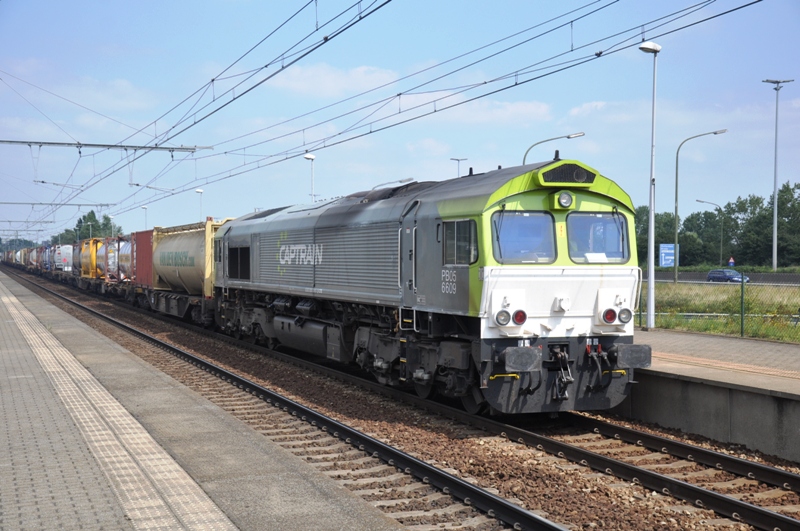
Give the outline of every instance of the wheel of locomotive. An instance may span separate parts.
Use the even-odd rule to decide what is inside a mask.
[[[415,392],[418,396],[422,398],[427,399],[434,397],[436,393],[435,383],[432,378],[427,384],[414,383]]]
[[[467,394],[460,397],[461,402],[462,406],[466,412],[473,415],[477,415],[482,413],[486,410],[487,404],[485,400],[478,401],[474,395],[474,393],[471,389]]]
[[[251,335],[247,337],[247,342],[255,345],[259,344],[263,344],[264,337],[261,331],[261,328],[259,324],[254,324],[252,327],[252,331]]]
[[[266,347],[271,350],[275,350],[279,345],[279,341],[275,338],[271,337],[267,337],[266,340]]]

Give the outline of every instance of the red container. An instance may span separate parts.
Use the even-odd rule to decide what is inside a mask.
[[[132,248],[135,279],[134,284],[140,286],[151,288],[153,287],[153,273],[152,260],[153,256],[152,247],[153,230],[147,230],[145,231],[137,232],[132,235],[133,250]]]

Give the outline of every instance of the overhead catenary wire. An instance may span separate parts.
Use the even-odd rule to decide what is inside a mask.
[[[580,7],[572,10],[564,14],[560,15],[542,23],[537,24],[531,27],[511,35],[498,40],[493,43],[488,44],[478,48],[478,50],[509,39],[517,35],[519,35],[529,31],[546,23],[558,19],[586,8],[590,6],[601,2],[601,0],[596,0]],[[362,10],[359,14],[359,18],[355,22],[359,21],[363,19],[366,16],[372,13],[381,7],[382,7],[388,3],[387,1],[375,8],[371,11],[366,11]],[[123,165],[129,165],[139,158],[145,154],[139,154],[127,159]],[[119,170],[113,167],[105,176],[101,176],[97,181],[98,182],[109,176]],[[170,164],[171,168],[166,168],[158,173],[161,174],[166,173],[177,165],[171,165]],[[617,2],[619,0],[612,0],[611,2],[607,2],[601,9],[606,7]],[[239,148],[234,151],[243,151],[249,148],[244,146],[243,148]],[[344,26],[339,28],[339,32],[343,31],[349,26]],[[119,203],[122,203],[131,198],[133,196],[129,196]],[[347,128],[349,130],[353,129],[357,124],[354,124]],[[94,185],[87,183],[86,188],[89,188]],[[352,18],[347,24],[353,24],[354,22]],[[323,43],[330,40],[330,36],[328,39],[323,39]],[[154,178],[147,183],[151,183],[155,181],[155,178]],[[467,52],[467,54],[461,54],[466,55],[475,52],[474,51]],[[367,118],[365,116],[358,121],[362,121]],[[243,92],[236,97],[240,97],[244,95]],[[369,7],[373,6],[378,2],[374,2]],[[457,58],[454,58],[448,61],[449,63]],[[260,82],[262,83],[267,80],[265,79]],[[523,43],[519,43],[515,47],[520,45]],[[230,69],[228,68],[222,72],[224,72]],[[251,48],[251,52],[252,51],[255,47]],[[321,45],[318,42],[317,46]],[[242,58],[241,58],[236,60],[238,61]],[[225,104],[227,105],[229,103],[229,102]],[[346,114],[351,114],[350,112]],[[463,67],[460,69],[459,70],[463,69]],[[429,81],[428,83],[433,82]],[[336,18],[342,14],[337,16]],[[185,158],[182,160],[186,160]],[[497,54],[492,54],[495,55]],[[256,87],[251,87],[254,88]],[[347,98],[350,99],[352,98]],[[186,101],[188,100],[183,100]]]
[[[560,53],[545,59],[533,65],[517,69],[502,76],[473,83],[466,85],[433,89],[425,92],[419,91],[419,89],[444,78],[455,74],[471,66],[474,66],[488,59],[513,49],[556,30],[569,26],[575,21],[596,13],[610,5],[610,3],[602,7],[591,12],[557,26],[519,43],[513,45],[463,66],[450,71],[435,78],[380,100],[367,104],[362,105],[358,108],[340,114],[323,121],[317,122],[311,125],[268,139],[236,149],[225,151],[224,154],[229,154],[234,153],[240,149],[249,149],[276,140],[288,137],[331,122],[338,119],[363,111],[375,106],[384,107],[386,103],[402,96],[429,94],[445,92],[449,94],[445,98],[449,97],[455,94],[516,76],[533,72],[531,71],[526,71],[538,65],[549,62],[557,58],[572,52],[592,46],[605,40],[608,40],[617,36],[635,31],[639,32],[640,24],[617,33],[580,46],[576,48],[571,44],[570,50]],[[707,6],[717,0],[706,0],[692,6],[675,12],[667,16],[648,22],[647,24],[658,22],[670,16],[677,15],[681,17],[687,16],[696,10]],[[557,63],[549,66],[550,68],[562,66],[569,63],[583,61],[586,57],[580,57],[564,63]],[[430,67],[404,77],[403,79],[407,79],[419,73],[430,70]],[[346,98],[324,108],[330,108],[352,98]],[[283,125],[297,119],[297,117],[291,119],[280,121],[278,125]],[[215,154],[204,157],[197,157],[197,161],[205,158],[221,156],[219,154]],[[420,105],[416,107],[428,105],[432,102],[434,103],[441,100],[435,99]],[[275,126],[260,129],[253,133],[260,133]],[[452,59],[440,63],[436,66],[441,66],[452,61]],[[457,57],[463,57],[473,52],[467,52],[466,54],[462,54]],[[372,90],[361,92],[362,95],[372,92]],[[383,84],[380,88],[396,83]],[[307,116],[311,114],[310,112],[300,116]],[[497,43],[506,39],[502,39],[494,42]],[[485,48],[485,46],[476,49],[479,50]],[[513,35],[518,35],[523,32],[519,32]],[[550,20],[556,20],[560,16]],[[540,26],[538,25],[531,27],[534,28]],[[241,139],[244,135],[236,138]],[[614,46],[608,49],[612,50]],[[408,108],[405,111],[412,109]],[[223,144],[219,143],[216,146]]]
[[[337,139],[342,133],[327,136],[271,154],[262,156],[257,160],[215,173],[188,183],[181,187],[177,187],[175,192],[159,197],[152,198],[149,202],[155,202],[188,191],[198,182],[212,184],[251,172],[299,156],[308,151],[325,149],[379,132],[449,109],[473,102],[482,98],[502,92],[611,55],[637,45],[638,43],[625,44],[616,43],[602,54],[594,53],[582,56],[567,62],[559,63],[555,69],[523,80],[516,80],[510,85],[489,91],[474,97],[457,102],[377,128],[371,127],[370,130],[347,138]],[[654,39],[704,23],[760,2],[762,0],[755,0],[725,11],[651,36]],[[467,86],[462,92],[511,78],[513,73]],[[621,35],[622,31],[574,49],[575,51]],[[422,107],[430,106],[432,102],[428,101],[395,114],[409,113]],[[689,9],[710,4],[714,1],[703,2],[672,14],[679,14]],[[383,117],[362,126],[372,126],[392,117]],[[125,207],[119,209],[120,214],[139,207],[135,205],[129,208]],[[663,27],[665,17],[661,17],[654,22],[662,22],[655,27]],[[449,94],[434,101],[442,101],[458,94]],[[639,25],[625,31],[639,33]],[[296,134],[299,130],[279,137],[280,138]],[[620,42],[630,41],[633,36]],[[385,99],[379,103],[385,104]],[[563,55],[558,53],[555,57]]]
[[[398,115],[408,117],[390,124],[385,116],[374,120],[365,121],[377,113],[397,96],[383,98],[362,109],[368,115],[354,118],[354,122],[335,135],[322,136],[284,150],[266,154],[244,153],[264,142],[236,148],[222,154],[216,153],[210,156],[216,157],[238,153],[241,156],[254,159],[253,161],[211,174],[204,177],[195,175],[193,180],[180,187],[176,188],[176,192],[151,198],[146,202],[153,202],[191,189],[199,182],[212,183],[240,175],[259,168],[278,163],[297,155],[312,147],[318,149],[333,146],[372,134],[428,116],[435,112],[441,112],[545,77],[599,58],[593,54],[574,58],[563,62],[545,66],[540,63],[527,66],[499,77],[472,84],[430,90],[425,93],[446,93],[440,98],[435,98],[423,104],[409,107]],[[528,79],[522,79],[508,86],[503,87],[460,101],[452,101],[459,95],[491,84],[509,80],[515,76],[533,76]],[[667,35],[729,13],[758,2],[754,1],[708,18],[678,28],[663,32],[659,36]],[[162,176],[172,171],[189,158],[188,156],[168,164],[156,177]],[[437,105],[450,99],[450,103],[440,106],[433,111],[413,115],[427,105]],[[317,125],[329,122],[328,120],[274,138],[281,138],[307,131]],[[601,55],[607,56],[631,46],[615,49],[613,45],[605,48]],[[361,126],[370,130],[344,138],[342,133],[356,131]],[[589,46],[576,47],[570,41],[570,53]],[[242,139],[248,135],[241,135],[223,142],[228,143]],[[423,92],[412,92],[407,90],[400,95],[419,95]],[[135,206],[117,211],[121,213],[136,208],[142,203],[137,203]],[[337,119],[354,114],[349,111],[333,118]],[[312,111],[291,120],[309,115],[316,111]],[[333,107],[338,102],[319,109]],[[192,157],[195,161],[207,157]],[[117,203],[125,203],[131,196]],[[703,2],[699,5],[704,6],[712,2]],[[553,57],[566,55],[563,53]],[[607,40],[613,36],[603,38]],[[133,163],[132,159],[126,163]]]
[[[360,9],[358,14],[339,27],[332,33],[327,35],[322,38],[314,45],[303,51],[303,53],[296,57],[289,63],[276,72],[259,81],[253,86],[233,97],[233,99],[224,103],[219,107],[210,112],[199,120],[197,120],[188,126],[162,141],[168,141],[204,120],[225,107],[234,101],[248,94],[253,90],[278,74],[285,71],[289,67],[331,41],[335,37],[339,36],[356,25],[358,23],[363,21],[383,7],[389,4],[393,0],[383,0],[379,5],[377,0],[370,4],[369,10]],[[357,2],[355,4],[330,20],[334,20],[339,18],[345,13],[362,2]],[[102,180],[119,171],[118,168],[109,172],[97,181]],[[133,158],[129,163],[131,163],[141,157],[143,154]],[[90,187],[97,183],[86,186]]]
[[[299,57],[295,59],[295,62],[308,55],[328,43],[335,36],[340,35],[368,17],[379,9],[390,3],[393,0],[383,0],[380,4],[375,0],[370,5],[370,10],[364,10],[363,7],[359,7],[362,2],[357,2],[333,17],[323,25],[324,26],[341,17],[349,11],[358,8],[358,13],[341,26],[336,29],[335,32],[320,39],[304,53]],[[142,153],[135,154],[123,163],[116,163],[106,170],[94,176],[91,180],[86,183],[84,190],[89,189],[117,172],[121,169],[131,164],[149,152],[148,150],[142,150]],[[230,101],[224,103],[208,115],[208,116],[220,110],[234,101],[239,99],[267,80],[260,80],[258,84],[245,91],[241,92]],[[291,51],[315,32],[311,32],[293,45],[287,51]],[[169,111],[151,123],[153,124],[177,108],[181,104],[178,104]],[[67,201],[77,196],[77,193],[68,194]],[[194,123],[180,131],[180,133],[200,122],[195,121]],[[233,64],[237,62],[248,53],[252,52],[255,46],[238,59]],[[302,8],[295,13],[290,19],[311,3],[309,2]],[[168,143],[169,139],[161,139],[160,144]],[[202,88],[197,90],[194,95],[202,92]],[[193,96],[190,96],[182,101],[187,102]],[[206,87],[213,83],[213,78]],[[278,27],[283,27],[286,21]],[[259,44],[263,43],[265,39],[262,39]],[[267,68],[269,64],[261,69]],[[285,68],[280,70],[284,72]],[[286,50],[283,55],[287,54]],[[223,72],[227,71],[227,67],[224,71]]]
[[[599,3],[604,0],[596,0],[567,12],[501,38],[427,67],[401,77],[397,79],[360,92],[356,94],[318,108],[278,122],[274,124],[215,144],[216,147],[280,126],[334,107],[359,98],[417,76],[473,54],[485,49],[503,42],[575,13],[592,5]],[[616,3],[621,0],[613,0],[605,4],[604,8]],[[385,98],[374,103],[379,104],[383,102],[388,98]],[[225,153],[230,153],[236,150],[230,150]],[[254,147],[250,145],[245,148]],[[513,47],[521,45],[521,43]]]

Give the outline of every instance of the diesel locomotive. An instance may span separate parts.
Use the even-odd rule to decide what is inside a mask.
[[[636,369],[650,366],[651,348],[633,342],[634,318],[642,279],[635,247],[634,208],[629,196],[614,182],[580,161],[557,159],[436,182],[419,182],[356,193],[342,198],[257,212],[243,217],[139,232],[105,245],[108,253],[95,253],[92,267],[74,266],[72,273],[49,272],[58,276],[72,275],[75,285],[115,294],[159,312],[185,318],[273,348],[288,347],[341,363],[358,365],[387,385],[413,388],[423,398],[436,394],[460,399],[466,410],[514,414],[607,409],[618,405],[630,391]],[[84,269],[102,278],[82,278]],[[111,250],[118,252],[112,269]]]
[[[214,317],[219,328],[276,346],[283,345],[343,363],[357,363],[386,385],[413,386],[422,397],[435,393],[460,398],[467,410],[521,413],[608,409],[623,401],[634,381],[634,369],[650,366],[651,348],[633,343],[633,318],[642,279],[636,256],[632,200],[617,184],[576,160],[556,160],[436,182],[421,182],[364,192],[328,201],[258,212],[225,223],[214,235]]]

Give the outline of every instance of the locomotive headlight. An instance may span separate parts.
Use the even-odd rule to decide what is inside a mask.
[[[577,207],[574,193],[567,190],[562,190],[550,194],[548,201],[552,210],[571,210]]]
[[[625,309],[621,309],[618,314],[618,316],[619,320],[623,323],[627,323],[631,320],[633,315],[631,310],[626,308]]]
[[[495,316],[495,320],[498,325],[503,326],[508,325],[511,319],[511,314],[506,310],[500,310]]]
[[[602,317],[605,322],[610,324],[614,322],[617,318],[617,313],[614,309],[610,308],[608,309],[607,309],[603,312]]]

